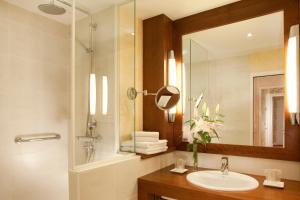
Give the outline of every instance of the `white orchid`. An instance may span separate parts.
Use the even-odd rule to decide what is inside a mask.
[[[188,124],[187,130],[188,134],[188,150],[193,152],[194,166],[196,170],[198,166],[198,158],[197,154],[198,150],[198,144],[202,144],[205,145],[211,142],[214,137],[218,138],[219,140],[219,136],[217,130],[218,128],[223,122],[222,118],[224,117],[220,112],[220,106],[218,103],[215,109],[215,112],[213,118],[211,115],[210,110],[206,102],[203,102],[201,108],[200,107],[203,98],[203,94],[202,94],[195,100],[195,104],[193,112],[193,118],[187,122],[185,123]]]
[[[194,109],[194,117],[189,121],[186,123],[189,125],[188,138],[188,142],[191,144],[195,143],[199,144],[203,144],[206,145],[206,144],[211,142],[211,139],[215,137],[219,138],[218,132],[217,130],[220,125],[222,125],[223,121],[222,118],[224,117],[220,112],[220,106],[218,103],[215,109],[215,112],[213,118],[211,115],[210,110],[206,102],[202,102],[203,96],[203,94],[201,94],[199,98],[197,98]],[[201,101],[202,105],[200,108]]]

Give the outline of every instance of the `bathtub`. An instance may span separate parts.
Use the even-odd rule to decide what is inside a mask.
[[[140,160],[140,156],[138,156],[134,153],[128,153],[108,154],[102,153],[95,158],[100,160],[93,162],[79,165],[70,170],[69,171],[69,192],[70,200],[100,200],[104,199],[115,200],[125,200],[126,198],[115,197],[117,184],[123,182],[119,178],[124,179],[121,177],[130,173],[121,173],[122,169],[131,163],[136,163]],[[133,182],[131,185],[135,185]]]
[[[103,153],[105,152],[99,153],[97,152],[95,156],[95,161],[88,163],[82,164],[74,167],[70,172],[77,172],[77,173],[85,171],[90,170],[97,168],[102,167],[124,161],[137,157],[135,153],[124,152],[118,153]]]
[[[142,176],[174,163],[174,154],[170,153],[166,154],[143,160],[139,156],[134,153],[122,153],[118,154],[100,154],[98,158],[102,160],[77,166],[69,172],[70,176],[69,184],[70,186],[70,200],[137,200],[137,181],[138,177]]]

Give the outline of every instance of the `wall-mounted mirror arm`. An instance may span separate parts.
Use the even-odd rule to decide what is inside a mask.
[[[143,94],[143,96],[155,96],[158,94],[156,93],[149,93],[148,90],[139,91],[138,92],[135,88],[132,87],[128,88],[127,93],[128,98],[131,100],[137,99],[136,98],[138,94]]]
[[[142,92],[144,96],[156,96],[158,94],[156,93],[150,93],[146,90],[145,90]]]
[[[179,102],[180,96],[180,92],[178,88],[173,86],[165,86],[161,88],[160,88],[157,93],[148,93],[148,91],[146,90],[139,92],[134,88],[132,87],[128,88],[127,93],[128,98],[131,100],[135,100],[138,94],[142,94],[145,96],[155,96],[155,103],[158,108],[162,110],[169,110],[175,106]]]

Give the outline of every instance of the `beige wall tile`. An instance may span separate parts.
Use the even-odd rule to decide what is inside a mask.
[[[247,173],[256,175],[260,175],[264,176],[264,169],[278,169],[282,170],[283,174],[283,178],[294,180],[300,180],[300,162],[285,161],[279,160],[265,159],[246,157],[233,156],[229,156],[229,164],[230,170],[239,172],[243,173]],[[213,154],[207,154],[199,153],[198,158],[200,167],[207,168],[216,169],[220,169],[221,163],[221,157],[225,155]],[[187,161],[187,165],[193,166],[192,152],[177,151],[175,154],[175,159],[179,158],[183,158]]]
[[[69,100],[69,78],[70,48],[69,27],[42,17],[0,0],[0,108],[1,112],[0,119],[1,134],[0,139],[0,164],[3,174],[0,183],[0,199],[10,200],[17,199],[30,200],[35,199],[64,200],[68,199],[68,146]],[[62,138],[57,141],[51,141],[20,144],[14,144],[15,135],[53,132],[61,134]],[[40,28],[48,23],[53,25],[44,30]]]

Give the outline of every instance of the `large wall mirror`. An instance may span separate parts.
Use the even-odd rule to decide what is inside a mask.
[[[176,110],[174,122],[168,121],[167,112],[163,113],[152,105],[153,99],[144,98],[143,105],[143,130],[159,130],[160,137],[168,140],[168,146],[176,150],[187,151],[188,142],[193,142],[190,126],[194,123],[187,123],[195,114],[195,105],[197,105],[201,115],[208,121],[216,121],[214,117],[215,110],[224,116],[222,126],[218,128],[219,138],[209,139],[208,145],[198,145],[198,151],[203,152],[217,154],[255,157],[296,161],[300,161],[300,126],[292,123],[289,110],[287,94],[294,87],[289,87],[291,81],[287,81],[287,57],[287,52],[290,35],[299,22],[299,0],[235,0],[228,4],[215,8],[203,11],[195,9],[192,15],[187,14],[177,18],[161,6],[157,12],[161,14],[143,21],[143,86],[151,91],[156,91],[168,81],[168,64],[169,52],[174,52],[177,65],[176,82],[181,94],[180,103]],[[203,122],[203,128],[210,128],[208,124]],[[200,105],[196,103],[201,97]],[[179,9],[180,5],[172,5]],[[207,112],[211,117],[207,119]],[[208,113],[206,107],[210,108]]]
[[[202,104],[207,104],[213,114],[215,105],[219,104],[221,113],[225,116],[223,125],[219,130],[220,138],[213,139],[212,143],[283,148],[285,144],[284,140],[285,136],[285,93],[284,30],[284,12],[281,11],[266,15],[234,23],[188,34],[182,36],[183,85],[183,90],[185,93],[183,104],[183,122],[187,121],[193,116],[193,103],[191,99],[196,99],[198,96],[203,95]],[[186,140],[187,135],[185,130],[183,130],[183,140]]]
[[[288,107],[286,73],[287,48],[291,27],[299,23],[299,0],[243,0],[234,3],[179,19],[174,21],[174,27],[175,33],[174,42],[176,58],[182,67],[182,110],[181,121],[178,120],[175,132],[177,149],[186,151],[189,127],[183,124],[193,117],[195,101],[199,96],[203,95],[201,104],[206,104],[210,109],[210,115],[214,115],[215,107],[219,104],[219,112],[224,115],[223,124],[219,131],[219,139],[213,138],[211,144],[197,147],[199,151],[211,153],[288,160],[300,160],[300,126],[292,125]]]

